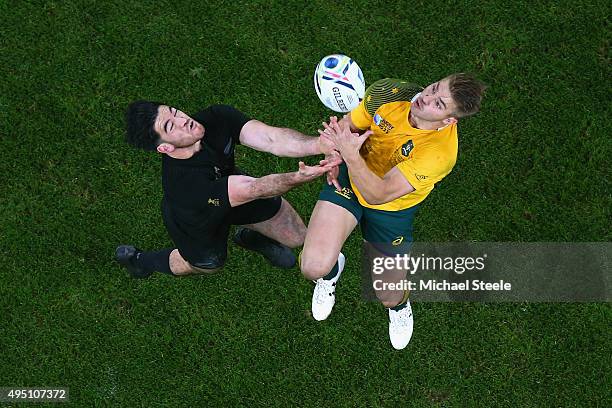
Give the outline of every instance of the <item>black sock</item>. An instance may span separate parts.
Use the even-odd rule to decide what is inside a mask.
[[[173,274],[170,268],[169,259],[171,253],[174,249],[164,249],[159,251],[143,252],[137,253],[131,260],[134,265],[150,271],[156,271],[167,274]]]

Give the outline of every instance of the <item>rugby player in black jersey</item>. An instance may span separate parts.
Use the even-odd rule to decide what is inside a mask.
[[[289,268],[295,264],[295,256],[288,247],[293,248],[303,245],[307,228],[299,216],[287,201],[280,196],[292,188],[317,178],[339,163],[332,160],[322,160],[318,166],[307,166],[300,162],[298,171],[255,178],[244,174],[235,166],[234,147],[239,144],[284,157],[301,157],[320,154],[326,149],[320,138],[307,136],[291,129],[273,127],[248,117],[233,107],[222,105],[211,106],[190,117],[174,107],[147,101],[136,101],[129,105],[126,114],[128,144],[162,154],[162,215],[167,231],[175,244],[174,248],[145,252],[131,245],[121,245],[116,250],[116,260],[128,269],[133,277],[146,278],[156,271],[173,275],[184,275],[213,272],[222,267],[226,261],[227,241],[231,225],[240,225],[233,239],[239,246],[262,253],[274,266]]]

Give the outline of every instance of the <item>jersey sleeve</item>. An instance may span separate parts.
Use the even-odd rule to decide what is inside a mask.
[[[365,101],[365,97],[364,99],[350,114],[351,121],[353,125],[362,130],[368,129],[372,122],[373,117],[367,111],[364,105]]]
[[[242,128],[250,119],[249,117],[234,107],[227,105],[213,105],[211,108],[216,120],[221,121],[227,133],[232,139],[235,144],[240,144],[239,136]]]
[[[438,153],[432,150],[425,150],[421,152],[415,151],[413,157],[403,161],[396,166],[412,186],[417,190],[430,190],[434,185],[448,174],[452,169],[452,163],[442,159]]]

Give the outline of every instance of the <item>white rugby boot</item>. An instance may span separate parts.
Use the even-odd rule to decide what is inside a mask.
[[[336,284],[343,270],[345,263],[345,257],[340,251],[338,258],[338,272],[335,277],[330,280],[328,280],[321,278],[315,281],[316,285],[313,292],[312,303],[311,309],[313,318],[318,321],[325,320],[330,315],[335,303],[335,292]]]
[[[397,311],[388,308],[389,314],[389,335],[392,346],[398,350],[404,349],[409,343],[413,333],[413,325],[414,321],[410,301],[408,300],[405,308]]]

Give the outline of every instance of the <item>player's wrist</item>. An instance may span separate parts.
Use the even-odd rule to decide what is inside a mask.
[[[360,158],[359,152],[357,151],[344,151],[346,152],[342,152],[342,156],[347,165],[352,165],[357,164]]]

